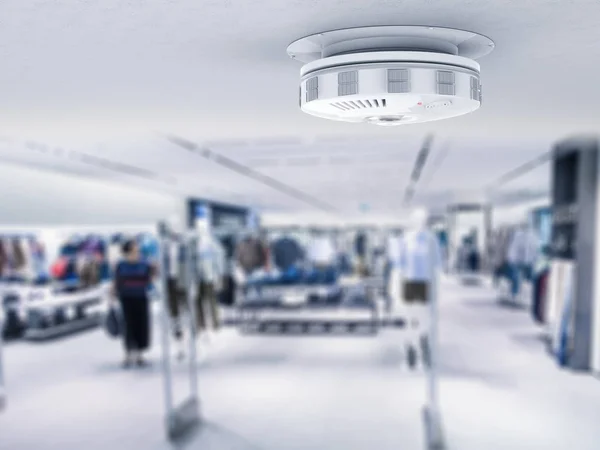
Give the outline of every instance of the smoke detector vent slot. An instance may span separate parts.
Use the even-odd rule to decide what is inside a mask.
[[[359,100],[337,102],[333,102],[329,104],[339,110],[344,111],[356,110],[386,107],[386,99],[363,99]]]
[[[437,71],[437,90],[438,94],[443,95],[455,95],[455,76],[454,72],[450,71]]]
[[[318,99],[318,77],[312,77],[306,81],[306,102],[308,102],[313,101]]]
[[[338,75],[338,95],[342,96],[347,95],[354,95],[358,94],[358,71],[348,71],[346,72],[340,72]]]
[[[410,73],[408,69],[388,69],[387,73],[388,77],[388,93],[406,93],[410,92]]]

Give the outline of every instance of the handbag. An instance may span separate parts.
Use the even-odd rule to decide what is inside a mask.
[[[105,329],[107,333],[110,337],[117,338],[123,334],[123,327],[122,312],[118,306],[111,306],[109,309],[105,319]]]

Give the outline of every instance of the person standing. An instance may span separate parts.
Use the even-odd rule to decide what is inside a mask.
[[[125,332],[123,332],[125,352],[124,368],[129,368],[133,363],[141,367],[146,364],[142,353],[150,347],[150,307],[148,293],[152,279],[153,273],[152,267],[146,262],[141,260],[139,249],[135,241],[125,241],[122,248],[124,259],[117,264],[115,271],[115,284],[114,289],[122,310]]]

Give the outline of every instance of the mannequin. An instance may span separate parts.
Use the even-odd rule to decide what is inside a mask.
[[[410,216],[409,228],[402,238],[399,251],[399,267],[401,274],[401,297],[405,304],[407,324],[407,354],[410,367],[416,366],[418,358],[415,341],[420,340],[423,364],[428,364],[429,350],[427,339],[427,324],[430,312],[429,304],[435,294],[438,273],[441,268],[442,259],[438,241],[435,235],[427,228],[428,214],[425,209],[415,209]]]
[[[200,333],[208,330],[206,312],[210,313],[212,329],[215,331],[219,329],[220,323],[218,313],[217,300],[216,296],[221,279],[225,272],[225,251],[217,240],[212,234],[206,223],[196,227],[199,233],[198,246],[198,263],[199,261],[198,286],[196,300],[197,327]]]
[[[179,345],[178,356],[180,358],[184,357],[183,346],[183,333],[181,325],[181,307],[186,304],[185,267],[184,268],[183,247],[181,225],[178,216],[171,216],[168,221],[169,235],[167,246],[167,253],[166,257],[167,263],[166,271],[167,279],[167,290],[169,311],[173,325],[174,336]]]

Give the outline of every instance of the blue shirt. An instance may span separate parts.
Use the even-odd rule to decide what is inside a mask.
[[[115,272],[115,281],[117,293],[120,298],[145,298],[150,287],[151,283],[151,266],[147,263],[142,261],[136,262],[122,261],[118,263]]]

